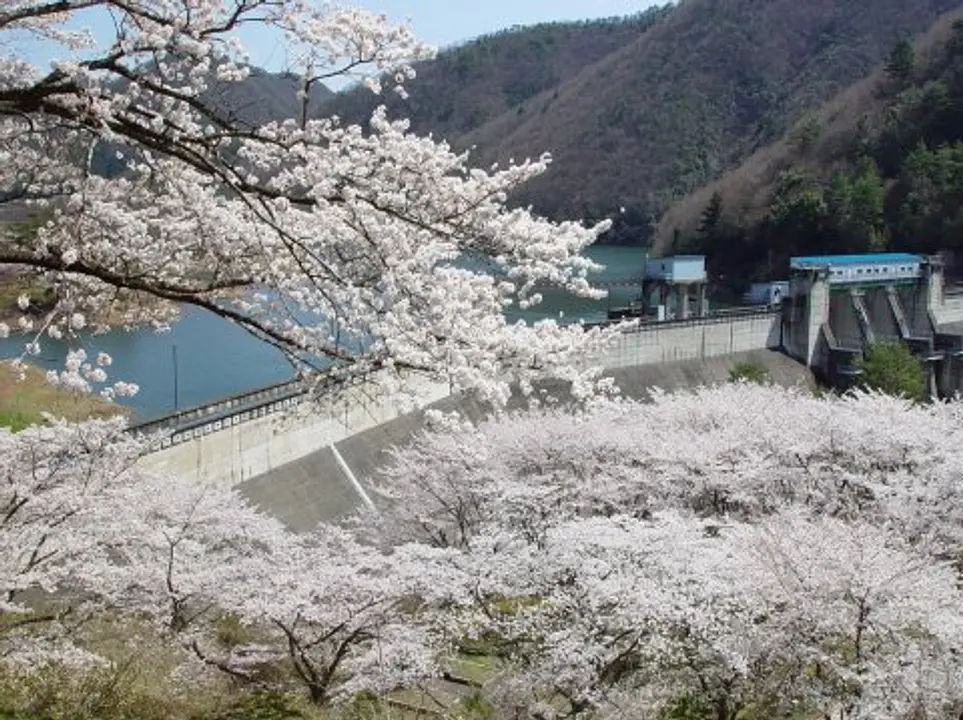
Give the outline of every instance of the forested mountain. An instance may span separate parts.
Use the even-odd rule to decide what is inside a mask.
[[[614,52],[630,44],[670,11],[667,5],[627,17],[572,23],[549,23],[508,29],[441,52],[436,59],[416,66],[418,76],[407,87],[409,97],[404,100],[394,93],[376,96],[360,87],[336,95],[325,107],[325,112],[332,112],[352,121],[363,121],[380,104],[385,104],[394,116],[402,115],[411,119],[416,132],[430,131],[451,141],[461,137],[504,115],[525,115],[528,103],[543,92],[552,96],[579,73]]]
[[[789,257],[795,254],[896,250],[926,253],[963,248],[963,11],[946,14],[913,44],[908,37],[894,42],[884,63],[876,71],[805,117],[786,137],[754,154],[738,168],[681,201],[662,218],[655,249],[707,252],[713,273],[738,281],[786,276]]]
[[[273,73],[251,66],[249,76],[238,82],[213,81],[203,100],[216,106],[224,117],[254,126],[275,120],[300,117],[302,112],[302,106],[297,94],[300,79],[292,73]],[[94,171],[105,176],[115,175],[124,171],[125,161],[117,155],[117,148],[108,143],[99,143],[94,151],[93,164]],[[313,83],[308,100],[308,108],[317,108],[334,93],[321,83]]]
[[[460,149],[474,146],[479,166],[551,152],[556,160],[550,173],[530,184],[517,199],[553,217],[619,217],[610,241],[644,242],[655,219],[683,194],[717,177],[785,133],[811,108],[869,73],[903,35],[920,33],[960,0],[686,0],[671,8],[656,9],[622,20],[536,26],[503,32],[443,52],[437,60],[419,66],[419,78],[409,84],[409,99],[388,99],[391,115],[412,117],[414,132],[440,135]],[[352,121],[362,121],[379,100],[357,88],[332,98],[324,109]]]
[[[225,112],[253,125],[300,116],[301,104],[297,96],[300,78],[293,73],[271,73],[252,66],[249,76],[243,82],[215,83],[209,93],[211,98],[204,98],[215,104]],[[309,107],[317,108],[333,94],[327,87],[319,83],[313,83],[310,90]]]

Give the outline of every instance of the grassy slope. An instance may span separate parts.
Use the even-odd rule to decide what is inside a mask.
[[[48,384],[43,372],[33,367],[27,367],[25,380],[20,381],[8,362],[0,363],[0,426],[7,426],[17,430],[28,425],[42,422],[44,412],[76,422],[91,417],[106,417],[127,412],[124,408],[96,396],[58,388]]]
[[[0,322],[5,322],[11,327],[15,327],[22,314],[19,310],[17,303],[20,296],[25,294],[33,299],[38,300],[42,298],[44,293],[44,284],[37,276],[12,273],[1,273],[0,278]]]
[[[677,202],[663,215],[658,226],[654,248],[659,252],[667,250],[677,228],[685,236],[691,235],[698,225],[700,217],[715,192],[719,193],[729,214],[745,222],[756,220],[765,212],[778,174],[791,167],[808,168],[824,179],[844,162],[857,134],[858,123],[865,118],[871,123],[886,109],[888,99],[881,90],[886,76],[881,65],[814,110],[812,115],[818,119],[820,128],[819,136],[809,148],[796,141],[793,129],[780,139],[757,150],[742,163],[715,181],[700,187]],[[950,35],[952,22],[963,17],[963,10],[955,10],[944,15],[916,40],[915,46],[919,63],[925,65],[927,58],[944,46]]]

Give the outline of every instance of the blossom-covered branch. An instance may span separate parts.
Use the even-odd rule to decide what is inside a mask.
[[[376,111],[366,131],[320,115],[310,104],[311,86],[332,75],[360,76],[378,91],[379,78],[389,78],[399,93],[414,75],[412,63],[432,55],[407,29],[368,12],[297,1],[104,2],[19,2],[0,10],[0,39],[27,31],[63,46],[65,56],[44,70],[9,55],[0,63],[0,197],[25,199],[45,214],[34,236],[0,237],[0,263],[37,267],[54,276],[59,301],[47,326],[70,332],[67,318],[109,305],[120,287],[164,301],[143,304],[129,321],[170,321],[169,303],[190,303],[209,309],[282,349],[303,372],[343,380],[385,371],[402,379],[413,370],[502,401],[510,381],[529,382],[570,369],[603,334],[545,322],[539,327],[509,324],[502,314],[508,304],[538,302],[537,286],[555,285],[583,295],[597,295],[585,278],[594,265],[579,253],[607,227],[550,222],[504,204],[514,188],[548,169],[548,157],[485,172],[441,142],[411,135],[406,124]],[[250,71],[237,30],[251,24],[282,37],[300,79],[298,116],[254,123],[218,103],[219,89],[243,82]],[[102,43],[75,29],[98,14],[110,17],[114,36]],[[94,156],[113,155],[116,171],[95,173]]]

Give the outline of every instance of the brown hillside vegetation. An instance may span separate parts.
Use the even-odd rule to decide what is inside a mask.
[[[868,74],[885,56],[902,34],[925,31],[942,13],[960,6],[960,0],[685,0],[671,9],[637,15],[625,21],[547,25],[510,30],[442,53],[438,59],[421,67],[407,102],[387,98],[390,115],[411,117],[413,132],[445,137],[457,148],[474,147],[479,166],[551,152],[556,161],[549,173],[530,184],[514,199],[552,217],[618,218],[608,241],[642,243],[648,239],[652,222],[681,197],[719,176],[784,134],[809,110]],[[362,121],[379,100],[356,90],[337,96],[323,108],[350,121]]]
[[[779,173],[792,167],[810,170],[816,177],[827,178],[845,162],[863,127],[876,125],[888,105],[885,72],[880,64],[869,74],[810,112],[779,140],[757,150],[742,163],[717,180],[700,187],[674,204],[661,218],[653,242],[653,250],[660,253],[669,251],[675,235],[690,236],[695,232],[702,214],[715,193],[719,193],[728,220],[746,223],[757,221],[766,210]],[[914,42],[919,66],[924,67],[950,37],[953,22],[963,17],[963,10],[957,9],[942,16]]]
[[[523,200],[552,215],[594,215],[613,212],[620,204],[659,214],[677,197],[715,177],[785,132],[809,107],[830,97],[870,71],[885,55],[901,32],[923,30],[942,12],[959,4],[954,0],[688,0],[631,44],[587,67],[559,90],[557,98],[544,93],[525,105],[524,112],[501,116],[469,134],[462,142],[477,145],[482,162],[529,156],[542,149],[552,152],[557,162],[550,173],[527,187]]]
[[[205,100],[217,105],[222,112],[243,122],[254,125],[301,116],[301,102],[297,95],[300,82],[299,76],[293,73],[271,73],[252,66],[247,78],[240,82],[214,82]],[[311,86],[309,106],[316,107],[333,95],[332,91],[320,83],[316,83]]]
[[[657,8],[635,16],[574,23],[548,23],[502,31],[441,52],[435,60],[416,65],[417,79],[409,84],[407,99],[390,92],[378,97],[359,86],[339,94],[324,104],[323,113],[338,115],[352,122],[364,122],[378,104],[385,104],[391,115],[410,118],[415,132],[428,133],[454,142],[467,133],[504,114],[524,113],[529,101],[543,91],[552,94],[584,68],[633,41],[668,11]]]

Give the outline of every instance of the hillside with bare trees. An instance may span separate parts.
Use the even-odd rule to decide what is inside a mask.
[[[944,12],[959,6],[956,0],[719,0],[687,0],[675,6],[652,10],[626,19],[513,29],[448,50],[420,68],[407,100],[388,100],[391,115],[411,117],[413,131],[443,137],[459,148],[474,148],[476,163],[483,166],[550,152],[556,160],[551,171],[526,187],[515,199],[553,217],[619,217],[608,241],[645,243],[656,219],[688,192],[712,181],[789,132],[811,110],[867,75],[880,63],[900,37],[924,32]],[[323,109],[360,122],[382,100],[357,89],[336,96]]]

